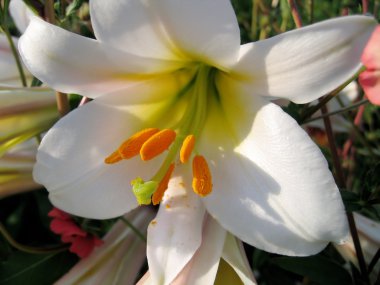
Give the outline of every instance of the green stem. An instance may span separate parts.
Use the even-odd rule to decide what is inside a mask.
[[[328,117],[334,115],[343,113],[356,108],[357,107],[368,103],[369,102],[367,98],[349,106],[343,108],[339,110],[328,113],[317,117],[311,118],[302,122],[302,124],[306,124],[317,120],[322,119],[325,117]]]
[[[19,72],[21,82],[22,82],[23,87],[27,87],[27,83],[26,78],[22,65],[18,52],[15,46],[11,36],[8,28],[6,25],[5,20],[4,23],[3,30],[6,37],[10,46],[12,53],[16,62],[17,68]]]
[[[130,228],[131,228],[131,229],[139,238],[145,242],[147,242],[147,240],[145,236],[131,223],[126,219],[123,217],[119,218]]]
[[[321,99],[319,99],[319,103],[316,105],[309,108],[302,114],[301,115],[301,121],[300,119],[301,124],[306,120],[311,117],[311,116],[325,105],[340,92],[350,83],[358,77],[360,73],[364,71],[366,69],[363,65],[357,73],[344,83],[336,89],[332,91]]]
[[[5,239],[10,245],[19,250],[23,252],[34,254],[39,254],[56,253],[64,251],[68,249],[68,246],[60,246],[48,248],[42,248],[27,246],[19,243],[15,240],[13,238],[0,221],[0,232]]]
[[[253,1],[252,6],[253,4],[252,11],[251,28],[251,38],[253,41],[256,40],[257,30],[258,14],[258,10],[259,6],[258,1],[253,0],[252,3]]]

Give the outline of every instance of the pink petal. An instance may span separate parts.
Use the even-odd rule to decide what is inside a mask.
[[[368,70],[380,69],[380,52],[379,54],[380,46],[380,25],[378,26],[377,26],[373,33],[364,50],[361,59],[362,63],[365,65]]]
[[[371,103],[376,105],[380,105],[380,70],[373,71],[369,70],[368,70],[366,71],[365,71],[359,75],[359,82],[368,98]]]
[[[71,216],[65,212],[57,208],[53,208],[48,214],[49,217],[53,218],[57,218],[63,220],[70,220],[71,218]]]
[[[85,237],[88,234],[73,222],[74,221],[68,220],[64,220],[54,219],[50,224],[50,228],[54,233],[59,234],[65,236],[73,236],[73,235]]]
[[[91,235],[92,236],[89,235],[85,237],[78,236],[76,237],[72,240],[72,244],[70,247],[70,252],[77,254],[80,258],[84,258],[91,254],[95,247],[99,246],[103,244],[103,241],[96,237]]]

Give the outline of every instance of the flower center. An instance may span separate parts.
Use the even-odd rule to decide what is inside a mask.
[[[155,205],[160,203],[168,186],[169,181],[177,163],[187,163],[194,154],[192,162],[193,176],[192,185],[194,192],[202,197],[206,196],[212,192],[212,177],[206,159],[201,155],[197,154],[196,147],[207,116],[207,106],[210,94],[216,94],[214,82],[215,69],[208,66],[200,65],[193,78],[185,88],[178,93],[181,96],[189,96],[186,108],[175,127],[171,129],[146,128],[138,132],[122,143],[117,150],[108,156],[105,160],[105,164],[113,164],[124,159],[129,159],[138,155],[144,161],[148,161],[167,151],[167,154],[160,167],[155,174],[148,182],[139,177],[131,181],[132,189],[135,196],[139,204],[150,204],[151,202]]]

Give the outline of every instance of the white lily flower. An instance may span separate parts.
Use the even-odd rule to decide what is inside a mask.
[[[145,261],[146,253],[146,244],[131,228],[126,225],[123,221],[119,220],[103,238],[104,244],[95,248],[91,255],[81,260],[67,273],[54,284],[57,285],[100,285],[104,284],[125,285],[133,285]],[[153,216],[153,211],[146,208],[135,211],[126,215],[125,218],[139,230],[144,233],[149,223]]]
[[[16,62],[8,41],[4,34],[0,34],[0,85],[15,86],[20,86],[20,75],[17,67]],[[26,28],[29,23],[31,18],[34,14],[22,0],[11,0],[9,6],[9,11],[19,31],[22,33],[26,30]],[[16,48],[18,44],[18,39],[14,37],[12,39]]]
[[[32,176],[32,170],[37,152],[38,143],[34,137],[42,132],[46,131],[58,118],[53,90],[45,88],[16,88],[0,89],[0,197],[40,188],[41,186],[33,181]]]
[[[3,198],[7,196],[41,188],[41,186],[34,181],[32,177],[32,169],[35,162],[35,158],[37,151],[38,145],[36,141],[33,145],[31,140],[27,142],[22,144],[21,144],[4,155],[0,157],[0,198]]]
[[[180,215],[181,223],[191,229],[191,236],[179,233],[180,224],[173,224],[170,232],[156,230],[158,251],[166,241],[158,233],[169,234],[171,252],[177,256],[168,258],[171,273],[164,272],[165,281],[169,283],[176,277],[201,244],[202,224],[205,209],[222,227],[249,244],[267,251],[290,255],[308,255],[320,252],[330,241],[343,242],[347,234],[343,204],[325,159],[318,148],[292,118],[267,100],[271,98],[286,98],[298,103],[310,102],[343,83],[359,69],[361,52],[376,24],[373,18],[362,16],[343,17],[319,23],[265,40],[240,46],[239,26],[229,0],[197,0],[113,1],[90,0],[90,11],[96,40],[79,36],[34,18],[18,44],[26,66],[44,83],[62,92],[79,94],[96,99],[66,116],[55,125],[44,138],[40,147],[34,172],[35,179],[50,191],[50,199],[55,206],[76,215],[95,218],[108,218],[122,215],[142,203],[159,202],[171,174],[182,177],[191,173],[189,163],[178,163],[180,148],[184,149],[184,158],[193,158],[194,181],[185,181],[186,185],[193,184],[196,195],[185,189],[195,206],[185,206],[186,215]],[[195,136],[195,148],[191,151],[191,140]],[[148,248],[153,246],[150,230]],[[132,180],[134,192],[127,189]]]

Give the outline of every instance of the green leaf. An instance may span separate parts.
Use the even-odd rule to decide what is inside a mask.
[[[361,200],[360,196],[356,193],[349,191],[345,190],[341,190],[340,192],[346,209],[346,211],[351,212],[358,211],[362,209],[365,202]]]
[[[282,257],[274,258],[271,262],[280,267],[291,272],[307,277],[311,280],[321,285],[339,285],[343,284],[348,285],[352,284],[352,280],[350,274],[342,266],[335,262],[323,256],[317,255],[316,256],[306,257]]]
[[[18,251],[13,253],[7,261],[0,263],[0,284],[3,285],[48,285],[52,284],[61,276],[65,273],[73,266],[77,259],[74,255],[67,252],[55,253],[57,254],[39,255],[28,254]]]

